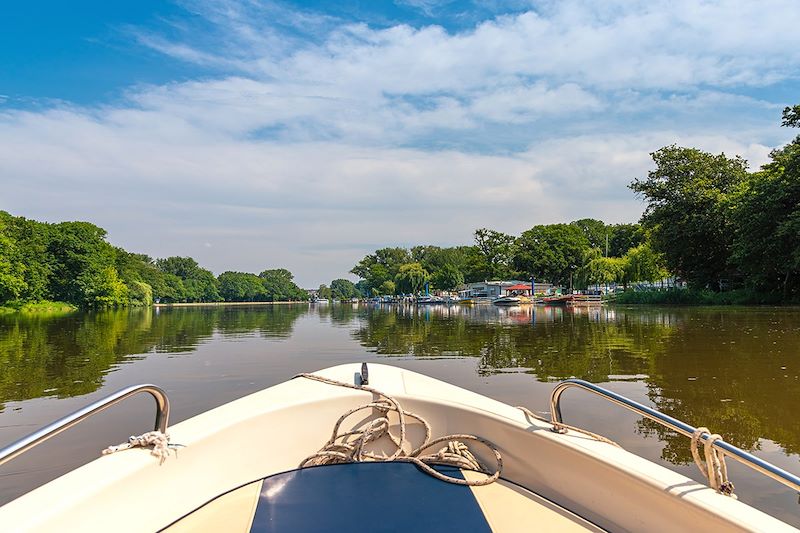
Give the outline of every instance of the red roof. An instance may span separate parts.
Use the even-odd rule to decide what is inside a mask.
[[[508,291],[511,290],[530,290],[532,285],[528,284],[518,284],[508,287],[504,289]]]

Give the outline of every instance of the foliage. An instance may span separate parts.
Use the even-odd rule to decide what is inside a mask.
[[[782,126],[789,127],[800,127],[800,105],[795,105],[793,106],[784,108],[782,115]]]
[[[341,300],[348,300],[358,296],[359,292],[351,281],[344,279],[336,279],[331,282],[331,287],[333,298]]]
[[[617,294],[614,301],[618,304],[678,305],[703,305],[707,306],[728,305],[774,304],[779,302],[778,296],[772,294],[759,292],[748,289],[741,289],[722,292],[713,291],[708,289],[677,289],[655,290],[642,291],[630,290]]]
[[[422,289],[424,285],[429,279],[429,273],[424,269],[420,263],[408,263],[401,266],[395,279],[396,289],[403,293],[416,294]]]
[[[516,250],[515,246],[516,240],[513,236],[485,228],[482,228],[475,231],[474,235],[476,246],[482,260],[482,266],[487,278],[492,279],[506,279],[513,276],[512,261]]]
[[[514,264],[515,269],[524,274],[526,278],[531,277],[556,284],[567,284],[571,275],[583,262],[584,255],[589,248],[589,242],[584,233],[578,226],[570,224],[554,224],[552,225],[538,225],[522,233],[517,242]]]
[[[447,263],[435,271],[431,277],[432,285],[437,289],[452,291],[456,290],[458,286],[462,285],[464,282],[464,277],[461,271],[455,266],[449,263]]]
[[[609,248],[608,256],[612,257],[623,257],[629,250],[647,242],[645,233],[640,224],[616,224],[607,227],[610,229]]]
[[[643,179],[635,179],[629,187],[646,200],[647,206],[641,221],[651,234],[655,249],[663,253],[668,269],[697,287],[708,287],[719,290],[734,274],[731,264],[734,228],[734,213],[726,204],[747,177],[747,164],[741,157],[728,158],[724,154],[714,155],[692,148],[683,148],[672,145],[651,153],[657,167]]]
[[[326,299],[330,300],[333,296],[331,288],[324,284],[320,284],[317,294],[320,299]]]
[[[627,283],[631,282],[646,281],[650,282],[666,278],[669,274],[664,265],[663,257],[658,253],[654,251],[650,243],[644,243],[632,248],[623,256],[624,276],[623,282]]]
[[[280,268],[266,270],[260,273],[258,277],[261,278],[264,288],[266,301],[299,301],[308,300],[308,293],[296,285],[293,280],[293,274],[286,269]]]
[[[583,233],[587,240],[590,247],[605,251],[607,241],[610,237],[611,228],[602,221],[590,218],[585,218],[569,223],[579,228]]]
[[[266,293],[262,280],[257,275],[250,273],[227,271],[219,275],[217,279],[220,295],[225,301],[240,302],[247,302],[262,301]]]
[[[624,277],[625,267],[625,260],[620,258],[607,257],[603,257],[599,249],[593,248],[584,255],[584,263],[578,270],[578,276],[583,286],[594,284],[609,284],[613,282],[622,281]]]
[[[737,221],[734,248],[734,261],[746,277],[747,285],[758,290],[779,292],[785,301],[800,295],[800,213],[800,136],[794,141],[770,154],[771,162],[763,166],[760,172],[754,173],[734,203]]]
[[[395,282],[388,280],[380,285],[377,290],[378,295],[391,295],[396,294],[396,290],[397,290]]]

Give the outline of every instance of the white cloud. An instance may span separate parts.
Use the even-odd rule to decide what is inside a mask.
[[[650,168],[649,152],[673,143],[746,156],[755,167],[765,161],[771,144],[778,142],[776,105],[759,96],[758,86],[780,80],[791,83],[800,64],[800,35],[790,27],[799,10],[794,3],[772,1],[754,7],[726,2],[589,3],[576,0],[539,5],[536,11],[498,18],[456,34],[437,27],[394,26],[384,29],[340,23],[328,16],[287,11],[276,4],[222,1],[193,4],[214,28],[201,36],[172,41],[152,32],[137,32],[138,42],[181,60],[221,69],[219,76],[157,86],[132,87],[117,104],[82,108],[61,103],[39,111],[18,111],[5,106],[0,114],[0,209],[47,220],[86,218],[106,227],[117,244],[154,255],[191,255],[214,270],[255,270],[286,265],[309,287],[341,275],[374,246],[395,244],[468,243],[475,227],[487,226],[515,234],[534,225],[592,216],[614,222],[637,220],[642,207],[625,186]],[[301,29],[310,27],[315,37],[298,36]],[[752,95],[736,93],[744,85]]]

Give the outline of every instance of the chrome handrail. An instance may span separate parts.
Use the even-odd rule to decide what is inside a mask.
[[[564,391],[573,387],[585,390],[641,415],[681,434],[691,438],[697,429],[690,425],[614,392],[586,381],[578,379],[569,379],[558,383],[551,394],[550,405],[551,420],[554,424],[553,431],[562,432],[558,424],[563,424],[563,419],[560,406],[560,400]],[[727,456],[795,490],[800,492],[800,477],[784,470],[741,449],[720,439],[713,442],[711,445]],[[699,438],[707,441],[710,437],[710,433],[703,432]]]
[[[154,429],[165,434],[167,428],[169,416],[169,402],[166,392],[158,386],[147,384],[142,384],[129,387],[103,398],[48,425],[0,450],[0,465],[5,463],[54,436],[81,422],[87,418],[139,393],[148,393],[156,400],[156,417]]]

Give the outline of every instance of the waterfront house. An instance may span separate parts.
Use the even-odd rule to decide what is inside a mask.
[[[530,296],[531,288],[530,282],[518,280],[497,280],[495,281],[488,281],[471,283],[463,285],[458,292],[461,299],[475,299],[484,298],[493,299],[510,295],[525,295]],[[535,284],[535,292],[538,294],[549,294],[553,292],[554,288],[551,283],[541,282],[536,281]]]

